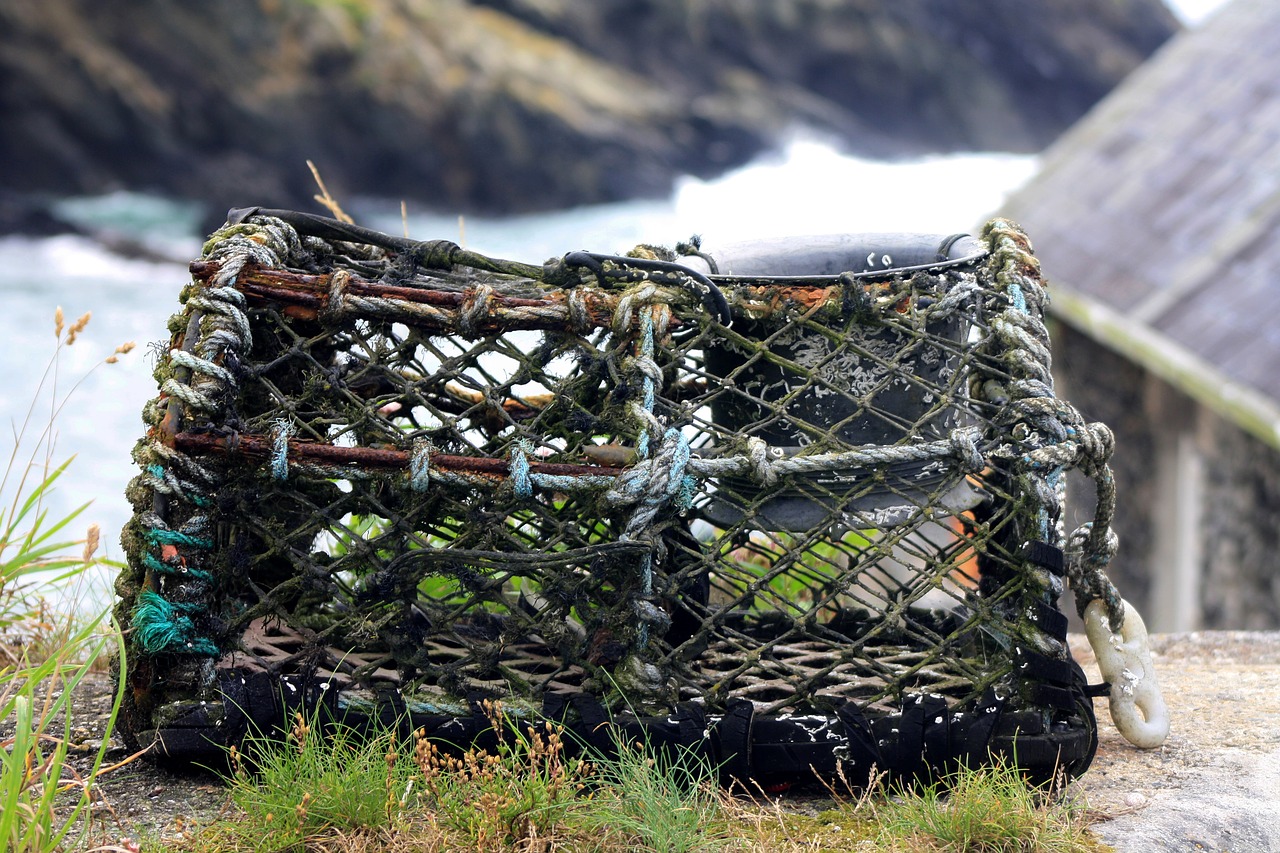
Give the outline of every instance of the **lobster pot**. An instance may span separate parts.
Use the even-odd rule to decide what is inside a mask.
[[[480,700],[498,697],[510,719],[557,719],[587,746],[608,751],[619,737],[696,750],[729,778],[782,786],[816,776],[865,781],[873,769],[907,780],[1004,755],[1040,777],[1085,770],[1097,744],[1090,692],[1065,643],[1067,620],[1057,607],[1066,574],[1098,576],[1106,521],[1074,538],[1069,561],[1061,524],[1064,473],[1076,467],[1107,483],[1105,428],[1087,424],[1052,392],[1038,266],[1017,226],[997,220],[981,236],[851,235],[726,246],[639,247],[624,257],[577,251],[537,266],[491,258],[442,241],[416,243],[303,213],[237,210],[192,265],[139,445],[117,615],[130,629],[125,733],[158,756],[201,761],[255,729],[274,731],[300,709],[357,725],[392,724],[461,746],[491,727]]]

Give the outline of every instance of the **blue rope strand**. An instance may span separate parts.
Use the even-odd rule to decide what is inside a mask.
[[[410,483],[413,490],[421,493],[428,491],[430,483],[430,454],[432,447],[428,441],[416,441],[414,445],[410,460]]]
[[[641,591],[643,596],[652,596],[653,588],[652,552],[648,552],[641,559]],[[637,639],[641,648],[647,647],[649,640],[649,624],[641,620],[637,632]]]
[[[654,353],[654,334],[652,313],[648,311],[642,311],[640,316],[641,330],[640,352],[638,358],[651,361]],[[656,396],[653,379],[645,372],[642,379],[643,396],[642,404],[646,412],[652,413],[654,409]],[[650,450],[650,441],[647,425],[639,435],[637,441],[637,452],[640,459],[644,459],[648,457]]]
[[[288,441],[294,430],[294,425],[283,417],[275,421],[275,436],[273,454],[270,462],[273,476],[278,481],[286,481],[288,477]]]
[[[675,505],[682,515],[692,507],[697,491],[697,479],[691,475],[685,475],[681,481],[679,491],[675,498]]]
[[[532,448],[531,442],[526,439],[520,439],[513,443],[510,449],[509,474],[516,496],[527,499],[533,495],[533,485],[530,474],[530,464],[528,455]]]
[[[684,487],[686,478],[685,469],[691,457],[691,449],[687,439],[680,430],[671,426],[664,435],[664,442],[675,442],[676,446],[674,451],[666,489],[666,498],[670,500],[676,500]]]
[[[1022,313],[1027,313],[1027,305],[1024,293],[1018,283],[1013,282],[1008,285],[1007,289],[1011,299],[1013,308]]]
[[[1046,542],[1050,541],[1049,536],[1049,514],[1047,508],[1042,506],[1039,510],[1037,521],[1038,521],[1039,533],[1041,540]],[[1059,481],[1063,473],[1063,466],[1058,466],[1045,477],[1046,484],[1052,489],[1056,489]]]

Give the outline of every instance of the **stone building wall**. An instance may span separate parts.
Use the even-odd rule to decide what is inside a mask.
[[[1116,529],[1121,546],[1109,573],[1122,594],[1138,607],[1153,630],[1230,629],[1274,629],[1280,626],[1280,452],[1230,423],[1140,367],[1062,323],[1052,326],[1057,392],[1080,409],[1086,420],[1105,422],[1116,434],[1116,450],[1112,460],[1118,491]],[[1092,485],[1081,478],[1070,482],[1069,529],[1092,516]],[[1177,586],[1185,587],[1180,606]]]
[[[1213,415],[1202,418],[1198,439],[1206,458],[1206,480],[1204,532],[1203,627],[1266,630],[1280,627],[1280,452]]]

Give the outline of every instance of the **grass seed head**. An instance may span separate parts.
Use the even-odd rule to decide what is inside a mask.
[[[84,329],[88,324],[91,318],[91,312],[86,312],[72,324],[68,330],[65,343],[69,346],[74,344],[77,337]]]
[[[295,808],[295,815],[299,824],[304,823],[308,812],[308,807],[314,799],[313,795],[309,792],[304,792],[301,802]]]
[[[295,712],[294,724],[291,730],[291,735],[297,743],[299,752],[304,751],[311,728],[305,719],[301,712]]]
[[[100,527],[97,523],[93,523],[88,527],[82,556],[84,564],[88,565],[92,560],[100,543]]]

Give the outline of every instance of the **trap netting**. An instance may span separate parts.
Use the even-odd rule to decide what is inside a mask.
[[[624,258],[578,251],[537,266],[489,258],[443,241],[417,243],[303,213],[237,210],[206,245],[156,371],[161,393],[146,409],[147,436],[139,443],[118,615],[128,631],[130,693],[121,724],[128,735],[170,756],[196,758],[258,726],[269,729],[303,706],[343,719],[391,722],[462,744],[490,727],[478,700],[500,696],[509,715],[552,717],[607,750],[607,722],[656,744],[688,744],[733,777],[783,783],[813,774],[864,778],[870,768],[907,777],[1002,753],[1039,775],[1083,772],[1097,744],[1090,692],[1065,643],[1067,621],[1056,605],[1068,577],[1080,606],[1099,598],[1118,627],[1122,606],[1102,572],[1111,552],[1110,433],[1053,395],[1039,268],[1017,226],[996,220],[980,238],[878,235],[768,242],[736,247],[640,247]],[[1061,523],[1065,472],[1076,467],[1098,482],[1097,519],[1065,541]]]

